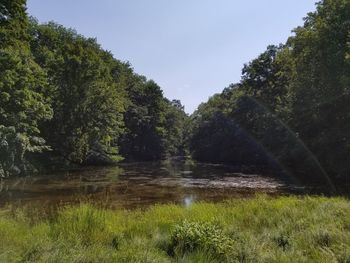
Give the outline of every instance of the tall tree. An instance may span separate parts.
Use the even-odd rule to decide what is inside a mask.
[[[26,159],[26,152],[37,152],[49,148],[44,145],[44,140],[40,137],[39,124],[44,121],[52,118],[52,112],[48,100],[42,95],[47,86],[47,78],[45,73],[40,66],[35,63],[30,52],[29,46],[28,21],[25,9],[25,1],[21,0],[16,0],[6,1],[0,1],[0,141],[0,175],[5,175],[16,174],[25,172],[28,166]]]
[[[74,31],[53,23],[38,25],[33,21],[32,26],[32,49],[37,62],[48,72],[51,91],[47,95],[52,101],[54,116],[51,121],[42,126],[43,131],[48,141],[58,155],[63,156],[71,162],[77,163],[107,161],[109,157],[117,157],[118,152],[116,141],[123,127],[124,92],[119,80],[121,78],[119,72],[121,63],[114,59],[110,53],[101,49],[94,39],[85,38]]]
[[[164,151],[163,155],[164,157],[177,156],[182,156],[187,154],[185,132],[186,128],[185,126],[188,121],[188,116],[184,111],[184,107],[179,100],[173,100],[171,101],[166,101],[165,117],[164,124],[165,134],[163,140],[163,147]]]
[[[121,151],[124,156],[129,159],[144,160],[156,160],[162,158],[162,139],[166,132],[163,125],[164,121],[166,104],[160,87],[153,81],[148,81],[143,77],[135,75],[132,82],[131,81],[127,87],[127,91],[129,99],[129,104],[125,116],[126,133],[120,138]]]
[[[295,36],[290,38],[288,43],[291,50],[294,66],[294,73],[290,87],[291,109],[291,125],[319,161],[329,176],[347,178],[350,170],[350,139],[349,135],[350,129],[349,103],[350,95],[350,80],[349,76],[350,65],[347,59],[350,26],[349,20],[350,14],[350,0],[325,0],[317,3],[317,10],[306,17],[304,25],[295,29]]]

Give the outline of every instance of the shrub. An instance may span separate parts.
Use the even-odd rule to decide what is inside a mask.
[[[168,251],[168,254],[174,256],[174,255],[179,256],[199,250],[207,251],[216,255],[222,255],[226,253],[232,248],[233,240],[226,236],[224,234],[221,228],[216,225],[208,223],[204,223],[190,222],[184,221],[182,224],[176,225],[173,231],[171,236],[171,240]]]

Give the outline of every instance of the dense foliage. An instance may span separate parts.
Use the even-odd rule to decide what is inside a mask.
[[[192,116],[191,149],[195,158],[201,160],[209,160],[236,163],[241,163],[243,153],[245,162],[252,164],[274,162],[291,174],[302,180],[315,180],[329,184],[332,189],[334,182],[345,181],[349,182],[350,162],[349,140],[350,128],[349,123],[350,53],[350,0],[325,0],[318,3],[316,11],[307,15],[304,25],[295,29],[294,34],[284,45],[268,47],[266,51],[243,68],[241,82],[227,88],[220,94],[214,96],[206,103],[202,104]]]
[[[51,22],[47,24],[40,24],[26,16],[25,0],[1,0],[0,5],[0,150],[0,175],[5,176],[25,173],[42,167],[51,168],[68,164],[108,164],[126,158],[140,160],[154,160],[183,152],[184,135],[182,131],[186,116],[180,103],[170,102],[164,97],[161,89],[156,83],[134,73],[130,65],[114,58],[111,53],[102,49],[95,39],[85,38],[74,31]]]
[[[47,77],[44,70],[36,63],[31,53],[29,44],[28,21],[24,8],[25,1],[21,0],[15,1],[0,1],[0,176],[7,176],[11,174],[18,174],[31,168],[25,157],[28,152],[40,152],[49,148],[45,144],[45,140],[41,137],[39,127],[41,122],[48,120],[52,117],[52,110],[50,106],[49,100],[43,95],[48,86]]]

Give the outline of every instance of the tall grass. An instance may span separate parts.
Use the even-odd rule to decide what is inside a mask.
[[[0,262],[169,262],[335,262],[350,263],[350,201],[342,198],[308,197],[288,197],[274,198],[260,196],[252,199],[238,199],[217,204],[205,203],[196,203],[189,207],[184,207],[173,205],[156,205],[144,211],[130,211],[101,209],[88,204],[62,207],[51,217],[40,217],[40,213],[34,213],[32,209],[24,208],[13,210],[4,208],[0,213]]]

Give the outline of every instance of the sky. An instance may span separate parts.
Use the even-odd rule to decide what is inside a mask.
[[[156,0],[27,0],[28,13],[43,23],[50,21],[54,21],[67,27],[76,29],[83,36],[96,38],[103,48],[112,52],[117,59],[130,62],[137,73],[152,79],[160,85],[168,99],[180,99],[187,113],[192,113],[200,103],[207,101],[210,96],[221,91],[230,84],[240,82],[242,66],[255,58],[266,49],[267,45],[284,43],[291,34],[292,29],[303,24],[303,18],[309,12],[315,10],[315,0]]]

